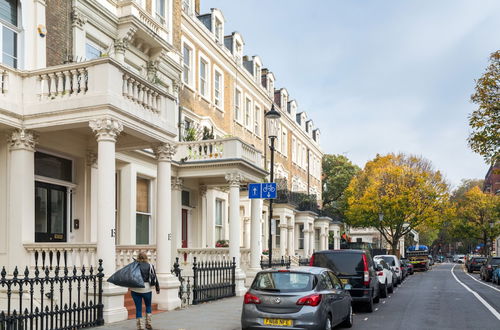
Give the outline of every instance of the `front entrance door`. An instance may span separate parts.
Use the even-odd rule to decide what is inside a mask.
[[[67,226],[67,187],[56,185],[35,181],[35,242],[66,242],[67,240],[66,234]]]
[[[188,210],[184,209],[182,209],[182,248],[187,248],[188,246]]]

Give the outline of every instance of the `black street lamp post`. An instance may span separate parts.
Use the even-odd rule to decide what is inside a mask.
[[[269,111],[265,114],[267,131],[268,131],[268,136],[270,140],[271,159],[270,160],[270,182],[274,182],[274,144],[278,134],[278,129],[279,121],[281,116],[279,112],[274,109],[274,103]],[[269,233],[268,242],[268,249],[269,269],[272,265],[272,229],[273,207],[273,199],[269,199],[269,218],[268,229]]]
[[[382,238],[383,240],[382,232],[383,228],[382,223],[384,216],[384,215],[381,211],[378,216],[379,216],[380,228],[380,236],[379,245],[379,249],[382,249]]]

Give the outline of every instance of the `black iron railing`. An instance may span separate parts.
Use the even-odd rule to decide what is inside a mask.
[[[318,213],[319,207],[317,201],[317,196],[313,194],[308,194],[304,192],[297,192],[291,191],[287,189],[279,189],[277,192],[277,198],[273,201],[276,203],[282,203],[291,205],[296,207],[300,211],[310,211]]]
[[[281,259],[273,259],[271,262],[271,268],[278,267],[283,267],[290,268],[291,264],[291,257],[286,258],[282,256]],[[261,269],[265,269],[269,268],[269,260],[264,260],[262,256],[261,257],[260,263]]]
[[[234,296],[236,295],[235,290],[235,269],[236,267],[235,258],[233,257],[232,261],[226,260],[218,261],[196,262],[196,257],[194,257],[193,266],[193,299],[192,304],[195,305],[199,303]]]
[[[96,271],[92,265],[88,270],[83,265],[78,272],[76,266],[68,267],[66,250],[63,255],[64,266],[61,266],[61,255],[59,250],[56,254],[55,266],[52,267],[53,252],[49,252],[50,267],[45,265],[46,253],[42,252],[41,256],[42,266],[38,266],[40,253],[35,252],[35,267],[32,275],[28,267],[20,275],[17,266],[9,277],[4,266],[0,273],[0,287],[6,288],[6,310],[0,311],[0,330],[37,329],[77,329],[98,326],[103,324],[102,283],[103,275],[102,259]]]
[[[173,266],[172,272],[178,279],[180,283],[178,294],[178,296],[181,301],[181,308],[191,304],[192,284],[192,277],[188,276],[182,276],[182,270],[179,264],[179,259],[180,258],[176,257],[176,261]]]
[[[299,258],[299,266],[309,266],[310,263],[310,259],[308,258]]]

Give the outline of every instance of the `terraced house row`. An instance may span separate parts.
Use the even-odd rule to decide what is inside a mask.
[[[259,56],[246,56],[243,35],[223,29],[226,19],[219,9],[201,14],[198,0],[0,0],[1,57],[0,72],[0,133],[9,138],[0,140],[0,264],[11,270],[16,266],[33,265],[35,253],[65,251],[71,263],[79,267],[102,259],[106,277],[127,263],[141,251],[146,251],[156,265],[163,291],[154,297],[159,308],[169,310],[179,306],[179,280],[170,272],[177,257],[183,269],[190,270],[194,256],[200,261],[236,257],[236,293],[241,295],[266,256],[268,236],[272,235],[274,256],[291,256],[293,263],[317,250],[328,248],[330,232],[337,248],[340,242],[339,224],[321,215],[321,162],[320,131],[284,87],[277,88],[279,81]],[[272,234],[268,230],[268,201],[248,199],[247,184],[268,181],[270,154],[264,116],[273,106],[281,113],[274,170],[279,194],[274,204]],[[105,322],[112,322],[128,317],[123,301],[127,290],[105,283],[103,297]],[[0,310],[3,302],[0,288]]]

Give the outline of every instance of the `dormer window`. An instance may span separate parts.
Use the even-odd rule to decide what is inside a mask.
[[[262,76],[261,66],[257,64],[255,66],[255,80],[260,86],[261,84],[261,74]]]
[[[281,105],[282,109],[286,109],[287,105],[287,98],[286,94],[283,93],[282,96],[281,101]]]
[[[268,84],[269,87],[268,88],[269,95],[272,96],[274,93],[274,81],[271,79],[269,79]]]
[[[234,50],[234,54],[235,58],[238,63],[241,63],[242,59],[243,48],[241,43],[239,41],[235,41]]]
[[[223,42],[223,27],[222,22],[218,19],[216,17],[214,25],[214,31],[216,42],[220,44]]]

